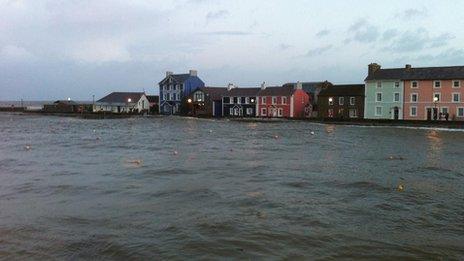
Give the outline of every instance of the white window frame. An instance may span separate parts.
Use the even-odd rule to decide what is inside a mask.
[[[243,97],[238,96],[237,99],[237,104],[241,104],[241,98]]]
[[[463,118],[464,116],[464,107],[457,107],[456,110],[456,117],[458,117]],[[459,115],[459,110],[462,109],[463,113],[462,115]]]
[[[246,111],[247,115],[252,115],[253,113],[253,108],[247,108]]]
[[[261,116],[267,116],[267,108],[261,108]]]
[[[441,102],[441,93],[439,92],[434,92],[432,98],[432,102],[434,102],[434,99],[438,93],[438,101],[436,102]]]
[[[383,111],[383,107],[381,106],[376,106],[375,109],[375,116],[382,116]],[[380,108],[380,113],[378,113],[377,109]]]
[[[278,112],[277,110],[278,114],[278,117],[283,117],[283,109],[282,108],[278,108]]]
[[[344,97],[339,97],[338,101],[339,105],[344,105]]]
[[[229,115],[232,116],[234,115],[234,109],[235,108],[231,107],[229,109]]]
[[[442,81],[437,80],[433,81],[433,88],[437,88],[435,89],[441,88],[441,82]],[[439,87],[436,86],[436,83],[440,84],[439,85]]]
[[[417,117],[417,111],[418,107],[416,106],[410,106],[410,111],[409,109],[410,113],[409,113],[410,115],[408,116],[413,117]],[[411,113],[413,112],[413,107],[415,110],[415,114]]]
[[[452,88],[455,88],[456,89],[461,87],[461,81],[459,80],[453,80],[452,83]],[[458,86],[453,85],[455,84],[453,83],[458,82]]]
[[[272,105],[276,105],[277,103],[277,97],[276,96],[272,96],[271,101],[272,101]]]
[[[358,118],[357,109],[356,108],[352,109],[354,108],[350,109],[349,110],[349,117],[352,118]],[[351,115],[351,112],[354,111],[354,116]]]
[[[376,102],[382,102],[383,96],[382,92],[376,92],[376,97],[375,98]],[[378,94],[380,94],[380,100],[377,98],[379,97]]]
[[[411,81],[411,88],[415,89],[418,88],[419,88],[419,81]],[[414,88],[414,84],[415,82],[416,86]]]
[[[454,92],[453,94],[452,92],[452,98],[451,102],[454,103],[460,103],[461,101],[461,93]],[[455,95],[458,95],[458,101],[455,101],[454,98]]]
[[[419,94],[417,93],[411,93],[410,98],[410,102],[413,103],[418,103],[419,99]],[[413,100],[413,97],[416,96],[416,101]]]
[[[261,103],[263,104],[267,104],[267,100],[266,97],[261,97]]]
[[[393,102],[400,102],[401,98],[401,96],[399,92],[394,92],[393,95]],[[396,96],[398,93],[398,100],[396,100]]]
[[[448,114],[450,111],[448,106],[441,106],[439,109],[439,113],[440,113],[444,114],[443,109],[447,109]]]
[[[282,96],[281,99],[281,103],[284,105],[288,104],[287,103],[287,97],[286,96]]]
[[[377,81],[376,86],[376,88],[382,88],[382,81]]]
[[[229,97],[229,104],[234,104],[234,97]]]
[[[350,105],[355,105],[356,101],[356,97],[350,97]]]
[[[250,97],[246,97],[245,100],[245,104],[249,104],[250,100]]]

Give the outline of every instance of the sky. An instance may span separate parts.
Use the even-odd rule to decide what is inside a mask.
[[[244,87],[257,87],[263,82],[270,86],[299,81],[330,81],[334,83],[363,83],[369,63],[377,62],[384,68],[401,67],[410,63],[414,67],[464,65],[464,0],[409,1],[335,0],[330,1],[308,0],[131,0],[0,0],[0,100],[48,100],[70,98],[77,100],[91,100],[94,94],[97,100],[112,91],[144,91],[150,94],[158,94],[157,83],[163,79],[166,71],[185,74],[190,69],[196,69],[200,78],[209,86],[225,86],[229,83]]]

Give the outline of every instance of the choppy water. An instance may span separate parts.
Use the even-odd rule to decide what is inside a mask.
[[[420,259],[464,259],[464,132],[386,128],[368,128],[313,124],[305,122],[275,123],[271,124],[171,118],[140,118],[96,121],[67,118],[0,114],[0,258],[75,259],[81,258],[136,259],[142,258],[181,259],[201,258],[268,259],[360,258],[373,259],[415,258]],[[404,185],[404,192],[396,191],[399,184]]]

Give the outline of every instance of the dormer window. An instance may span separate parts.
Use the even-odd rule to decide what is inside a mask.
[[[441,81],[434,81],[434,88],[441,88]]]

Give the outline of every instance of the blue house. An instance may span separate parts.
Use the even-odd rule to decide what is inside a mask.
[[[190,70],[188,74],[174,74],[171,72],[166,72],[166,77],[159,83],[160,97],[160,105],[159,113],[166,115],[179,114],[180,112],[183,100],[186,97],[192,92],[201,87],[205,86],[204,82],[197,76],[197,70]]]

